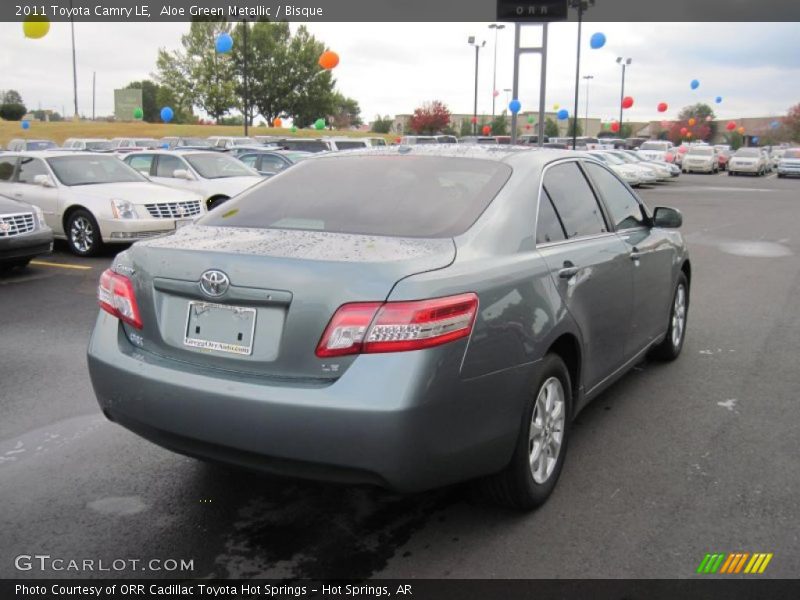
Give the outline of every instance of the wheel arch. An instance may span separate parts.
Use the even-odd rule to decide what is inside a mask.
[[[207,210],[211,210],[211,204],[217,200],[230,200],[231,196],[221,193],[217,193],[207,198],[205,202]]]
[[[580,343],[577,337],[573,333],[562,333],[562,334],[552,342],[547,351],[560,357],[565,364],[570,377],[572,396],[572,416],[576,414],[578,406],[580,402],[581,380],[581,375],[582,355]]]

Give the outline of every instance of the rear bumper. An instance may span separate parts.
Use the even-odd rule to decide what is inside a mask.
[[[33,232],[16,236],[0,238],[0,261],[8,261],[31,258],[39,255],[51,253],[53,245],[53,233],[51,229],[47,228],[45,229],[38,229]]]
[[[423,351],[359,357],[340,378],[328,383],[287,383],[213,373],[137,349],[127,339],[116,318],[100,312],[88,351],[89,370],[98,402],[108,418],[163,447],[192,456],[203,457],[276,474],[314,479],[375,484],[408,493],[453,483],[500,470],[511,458],[519,429],[526,390],[535,367],[529,365],[466,381],[458,379],[464,341]]]
[[[777,173],[781,175],[792,176],[800,176],[800,166],[794,167],[784,167],[778,166]]]

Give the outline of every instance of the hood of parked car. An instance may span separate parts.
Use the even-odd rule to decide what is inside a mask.
[[[83,198],[126,200],[134,204],[143,204],[157,202],[183,202],[201,199],[197,193],[185,190],[181,190],[149,182],[121,182],[119,183],[111,183],[75,186],[68,188],[71,193],[79,195]]]
[[[32,209],[29,205],[4,196],[0,195],[0,215],[23,212],[32,212]]]

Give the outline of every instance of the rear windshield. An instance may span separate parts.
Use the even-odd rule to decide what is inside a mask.
[[[786,150],[783,154],[783,158],[788,159],[800,159],[800,149],[793,149],[791,150]]]
[[[665,151],[669,149],[669,144],[664,142],[644,142],[640,147],[641,150],[646,150]]]
[[[745,148],[741,148],[735,152],[735,156],[740,157],[759,157],[761,153],[759,149]]]
[[[689,155],[699,155],[708,156],[713,155],[714,152],[712,148],[708,147],[691,147],[688,152]]]
[[[307,160],[237,197],[199,221],[203,225],[258,228],[294,229],[357,234],[420,238],[439,238],[456,236],[467,230],[485,209],[510,177],[512,168],[500,162],[469,158],[404,156],[341,156],[336,158]]]
[[[337,140],[336,145],[338,149],[356,149],[368,147],[365,141],[359,141],[355,140],[351,141],[346,140],[342,141]]]
[[[57,148],[57,146],[54,142],[50,141],[42,140],[44,141],[33,141],[27,142],[26,147],[27,150],[45,150],[50,149]]]
[[[329,150],[326,142],[315,140],[286,140],[278,143],[280,145],[291,149],[312,152],[320,152]]]

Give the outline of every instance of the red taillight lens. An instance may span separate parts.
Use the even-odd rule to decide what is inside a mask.
[[[126,277],[108,269],[102,273],[98,289],[98,299],[100,307],[110,314],[138,329],[142,328],[142,321],[134,293],[132,282]]]
[[[326,357],[365,353],[399,352],[428,348],[469,336],[472,330],[479,301],[475,294],[469,293],[456,296],[426,300],[405,302],[369,303],[346,304],[338,309],[325,331],[317,347],[316,354],[320,357]]]

